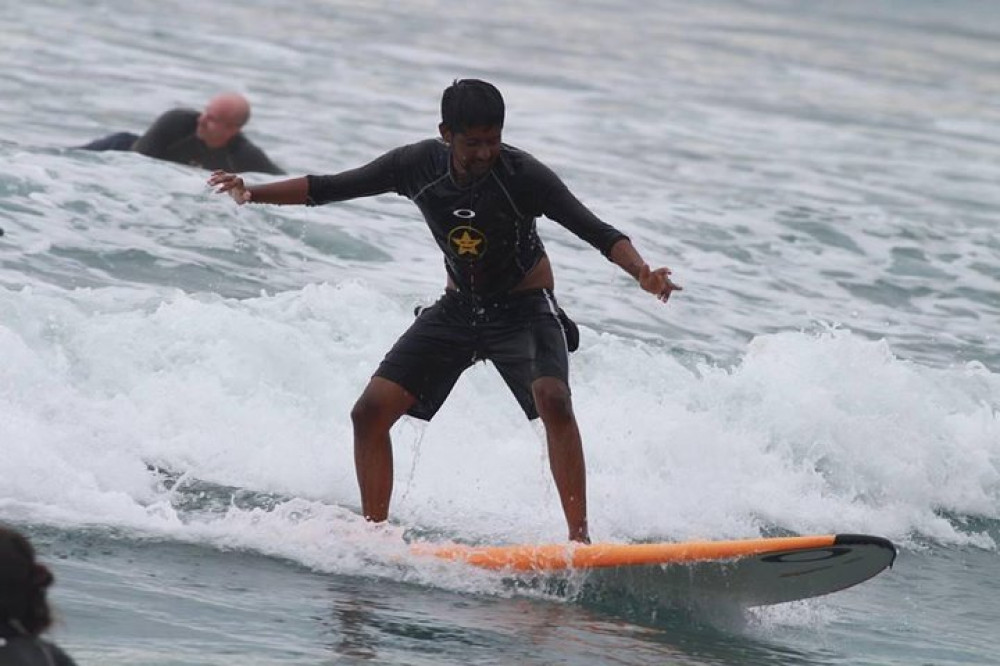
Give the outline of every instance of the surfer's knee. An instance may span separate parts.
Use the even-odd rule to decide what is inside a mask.
[[[356,429],[366,426],[374,421],[378,411],[377,404],[366,394],[362,394],[355,403],[350,413],[351,419],[353,424]]]
[[[565,420],[573,418],[573,413],[571,395],[569,387],[559,379],[543,377],[535,381],[532,386],[532,390],[536,406],[540,415],[544,420],[552,419]]]
[[[351,411],[351,419],[356,430],[366,430],[374,428],[389,429],[409,407],[413,401],[412,397],[401,387],[391,382],[375,377],[369,384],[354,405]]]
[[[351,411],[351,419],[356,430],[366,430],[380,427],[390,427],[395,419],[391,418],[384,402],[376,396],[370,395],[366,391],[356,402]]]

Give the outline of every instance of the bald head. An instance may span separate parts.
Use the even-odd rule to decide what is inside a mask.
[[[250,118],[250,106],[246,98],[235,92],[225,92],[217,95],[210,100],[199,117],[196,133],[199,139],[212,148],[219,148],[230,142]]]

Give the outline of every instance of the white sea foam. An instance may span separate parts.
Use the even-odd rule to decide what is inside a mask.
[[[409,307],[357,282],[239,300],[172,294],[155,300],[145,291],[112,288],[66,291],[44,287],[0,292],[1,334],[7,360],[0,371],[1,435],[5,453],[0,492],[5,507],[36,519],[113,526],[256,549],[335,570],[344,557],[360,566],[354,545],[344,551],[344,507],[357,507],[348,412],[353,401],[384,351],[410,320]],[[943,515],[997,517],[1000,377],[977,364],[937,370],[898,359],[884,342],[872,342],[839,328],[816,334],[786,333],[755,338],[736,367],[689,367],[659,347],[584,328],[582,349],[573,357],[574,394],[588,457],[591,513],[595,538],[618,540],[747,537],[775,528],[801,532],[869,532],[906,542],[915,535],[947,543],[993,545],[988,536],[963,532]],[[396,430],[396,491],[393,515],[401,524],[466,538],[494,541],[548,541],[562,539],[564,528],[537,429],[528,424],[492,367],[478,364],[463,377],[438,417],[425,427],[404,422]],[[232,507],[223,515],[207,510],[179,516],[149,464],[181,472],[200,481],[292,498],[274,509]]]

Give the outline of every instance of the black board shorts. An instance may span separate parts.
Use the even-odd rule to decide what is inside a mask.
[[[489,304],[450,289],[432,306],[420,310],[415,321],[388,352],[374,375],[401,385],[418,400],[408,412],[413,417],[429,421],[442,405],[462,373],[477,361],[492,361],[529,420],[539,417],[531,389],[532,382],[541,377],[556,377],[568,385],[568,354],[567,333],[572,339],[578,335],[573,325],[560,310],[550,289],[536,289],[512,293]]]

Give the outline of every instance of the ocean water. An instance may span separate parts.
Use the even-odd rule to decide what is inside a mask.
[[[60,620],[52,636],[82,664],[998,664],[1000,474],[1000,10],[991,0],[793,0],[445,2],[168,0],[160,2],[38,0],[0,3],[0,497],[0,519],[28,532],[58,577],[52,595]],[[592,536],[602,542],[739,538],[778,533],[871,533],[892,539],[901,551],[893,569],[858,587],[822,598],[759,609],[655,609],[585,597],[569,589],[512,585],[502,577],[408,556],[407,542],[417,537],[491,543],[558,541],[565,532],[538,428],[527,423],[491,366],[470,369],[431,424],[403,421],[395,429],[396,481],[390,524],[374,529],[357,518],[349,408],[384,352],[444,283],[440,257],[413,204],[392,195],[317,208],[236,206],[205,186],[206,172],[125,153],[87,153],[69,148],[116,130],[141,131],[167,107],[198,106],[219,90],[236,89],[254,103],[247,134],[291,174],[337,172],[435,132],[441,91],[454,77],[491,79],[508,99],[505,139],[547,162],[594,211],[630,235],[650,264],[670,266],[685,290],[662,306],[593,250],[546,219],[539,226],[556,271],[557,296],[582,329],[571,378],[587,456]]]

